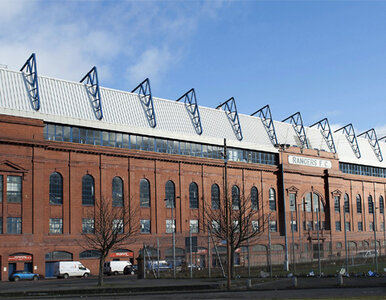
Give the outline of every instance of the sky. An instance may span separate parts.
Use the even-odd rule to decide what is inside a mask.
[[[79,81],[93,66],[97,66],[100,85],[109,88],[130,91],[146,78],[150,79],[153,96],[172,100],[178,98],[191,88],[195,88],[198,105],[214,108],[231,97],[235,98],[239,113],[248,115],[269,103],[274,119],[280,121],[300,110],[305,125],[310,125],[326,117],[334,129],[352,122],[357,134],[374,127],[379,137],[386,135],[385,103],[386,97],[386,1],[290,1],[230,1],[210,0],[130,1],[112,0],[108,1],[0,0],[0,63],[12,70],[19,70],[32,52],[37,54],[38,75],[74,81]]]

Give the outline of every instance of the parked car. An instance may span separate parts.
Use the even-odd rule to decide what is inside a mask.
[[[159,271],[168,271],[172,270],[172,265],[168,262],[165,260],[160,260],[158,265],[158,261],[148,261],[146,267],[147,270],[156,270],[156,272],[159,268]]]
[[[125,267],[123,271],[123,274],[128,275],[129,275],[132,274],[130,275],[136,274],[138,270],[138,266],[136,265],[130,265],[129,267],[129,265]]]
[[[111,275],[125,274],[124,273],[124,271],[125,267],[129,267],[132,266],[131,262],[129,261],[111,261],[109,262],[105,262],[104,265],[104,274]]]
[[[9,276],[9,280],[11,281],[30,280],[39,280],[40,276],[39,274],[30,272],[29,271],[25,271],[15,270],[17,271],[13,271],[11,275]]]
[[[54,265],[54,275],[58,278],[62,277],[66,279],[70,277],[70,276],[79,277],[88,277],[90,274],[90,270],[84,266],[83,265],[83,264],[78,261],[59,261],[61,262],[56,262]]]

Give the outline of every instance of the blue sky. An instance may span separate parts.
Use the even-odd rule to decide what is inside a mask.
[[[379,137],[386,135],[386,123],[384,115],[386,92],[386,1],[159,1],[34,1],[0,0],[0,64],[8,65],[9,69],[18,70],[32,52],[37,53],[39,75],[78,81],[96,64],[101,86],[130,91],[145,78],[150,77],[154,96],[170,99],[175,99],[191,88],[195,88],[199,105],[213,107],[233,96],[236,100],[239,112],[248,115],[266,104],[270,105],[274,119],[281,120],[300,110],[306,126],[326,117],[335,127],[352,122],[357,134],[375,126]]]

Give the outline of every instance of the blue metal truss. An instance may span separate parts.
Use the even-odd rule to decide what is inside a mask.
[[[372,128],[358,135],[358,137],[363,136],[366,138],[372,147],[376,156],[381,163],[383,161],[383,157],[381,151],[378,141],[376,133],[374,129],[375,128]]]
[[[138,92],[137,93],[147,117],[149,124],[152,128],[156,128],[156,119],[155,115],[153,102],[152,95],[151,91],[150,82],[148,78],[147,77],[144,81],[139,84],[136,88],[132,90],[132,93]]]
[[[285,121],[290,120],[290,122],[292,125],[298,137],[301,144],[301,147],[304,148],[304,147],[309,148],[309,147],[305,131],[302,119],[300,112],[298,112],[294,114],[283,120],[282,122],[287,122]]]
[[[325,118],[317,122],[310,126],[311,127],[318,125],[317,128],[319,129],[320,127],[320,130],[325,140],[327,145],[332,153],[336,153],[336,149],[330,126],[327,118]]]
[[[264,126],[267,132],[271,142],[274,146],[278,144],[277,137],[272,117],[271,111],[269,105],[265,105],[265,106],[250,115],[253,116],[257,114],[261,119]]]
[[[199,110],[198,108],[196,96],[194,88],[192,88],[182,96],[175,101],[179,102],[183,97],[184,99],[185,106],[189,114],[194,127],[197,134],[201,135],[202,133],[202,127]]]
[[[233,97],[231,97],[231,98],[216,107],[216,109],[223,108],[223,109],[227,114],[227,116],[230,122],[231,122],[232,128],[235,134],[237,139],[241,141],[243,138],[241,127],[237,110],[236,103]]]
[[[351,123],[337,130],[335,130],[335,133],[339,131],[343,130],[344,133],[351,146],[352,149],[355,155],[358,159],[362,156],[361,155],[359,147],[355,133],[354,129],[352,124]]]
[[[36,62],[36,57],[35,53],[32,53],[32,54],[20,70],[23,73],[27,89],[31,103],[32,106],[35,111],[38,111],[40,108],[40,100],[39,93],[38,78]]]
[[[95,116],[100,121],[103,117],[102,105],[101,100],[97,70],[98,69],[94,66],[80,81],[82,83],[84,82],[86,88],[89,96],[91,97],[91,101]]]

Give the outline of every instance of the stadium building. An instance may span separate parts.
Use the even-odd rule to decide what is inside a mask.
[[[262,214],[271,212],[269,225],[261,224],[262,237],[250,246],[250,255],[256,264],[266,263],[265,255],[268,249],[276,254],[276,263],[284,263],[286,253],[294,247],[299,253],[298,260],[314,259],[319,239],[322,259],[343,255],[346,247],[354,254],[360,251],[377,247],[379,253],[385,254],[385,224],[384,201],[386,190],[386,163],[383,158],[386,148],[384,139],[378,139],[373,129],[356,135],[351,123],[332,133],[327,118],[305,127],[299,112],[280,122],[273,119],[268,105],[250,115],[238,114],[235,101],[232,97],[217,108],[198,106],[194,89],[189,91],[176,101],[152,97],[149,79],[143,82],[131,92],[100,87],[95,67],[79,83],[40,76],[36,72],[36,59],[34,53],[19,72],[0,67],[0,258],[1,280],[7,280],[9,272],[16,268],[32,270],[49,277],[53,275],[52,267],[55,260],[81,260],[93,273],[97,272],[97,254],[93,249],[85,250],[77,242],[83,234],[92,230],[93,220],[86,217],[101,198],[111,199],[113,206],[128,205],[131,201],[139,206],[141,233],[134,242],[110,254],[110,259],[136,259],[144,244],[153,245],[156,237],[170,241],[173,225],[170,207],[165,199],[174,199],[176,204],[174,209],[177,255],[181,260],[185,255],[185,239],[190,229],[200,242],[195,259],[205,267],[214,260],[208,256],[207,227],[204,221],[204,208],[223,196],[224,186],[224,138],[227,144],[228,189],[230,197],[249,197],[259,208]],[[171,257],[170,243],[161,250],[161,258]],[[242,264],[244,249],[239,249],[237,263]],[[268,230],[271,238],[269,247]]]

